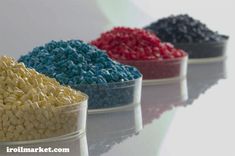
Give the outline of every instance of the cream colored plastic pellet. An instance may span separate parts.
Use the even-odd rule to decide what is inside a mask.
[[[62,86],[55,80],[38,73],[35,70],[26,68],[24,64],[18,63],[11,57],[2,56],[0,59],[0,141],[19,141],[37,139],[43,139],[63,135],[74,132],[77,128],[78,118],[78,111],[75,113],[71,111],[70,105],[78,103],[78,104],[87,98],[80,92],[67,87]]]

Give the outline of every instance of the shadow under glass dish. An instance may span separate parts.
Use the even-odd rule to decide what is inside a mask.
[[[152,86],[143,86],[142,102],[141,100],[142,105],[143,119],[144,125],[151,123],[154,120],[160,118],[161,115],[165,112],[170,110],[175,107],[182,106],[186,106],[187,104],[186,102],[188,98],[187,80],[183,78],[183,80],[176,81],[171,83],[158,85]]]
[[[217,84],[219,80],[227,78],[226,77],[226,60],[222,60],[218,62],[213,62],[205,64],[189,64],[188,69],[188,77],[187,75],[188,81],[188,91],[189,95],[188,104],[192,104],[195,99],[199,98],[199,96],[203,93],[205,93],[208,89]]]
[[[99,114],[92,114],[88,116],[87,129],[88,140],[89,152],[90,156],[99,156],[109,151],[112,147],[121,142],[134,135],[137,135],[142,129],[143,128],[142,123],[142,117],[141,106],[142,105],[138,104],[136,105],[132,105],[132,107],[131,107],[113,112],[106,112]]]

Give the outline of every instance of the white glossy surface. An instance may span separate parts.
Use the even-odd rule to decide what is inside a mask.
[[[233,93],[229,90],[234,84],[233,76],[226,78],[226,66],[225,62],[214,63],[198,65],[189,65],[188,79],[183,81],[178,81],[174,83],[152,86],[144,86],[142,98],[142,112],[139,106],[134,107],[124,110],[115,112],[89,115],[87,127],[88,149],[85,141],[75,142],[71,140],[65,143],[66,147],[70,147],[73,152],[66,154],[61,154],[68,156],[87,156],[85,148],[90,156],[127,156],[131,155],[140,156],[189,156],[207,155],[219,156],[223,155],[230,156],[234,156],[235,138],[235,125],[232,120],[235,118]],[[48,146],[64,145],[63,143],[58,142],[43,145]],[[84,153],[79,153],[81,146]]]
[[[234,83],[232,78],[225,78],[226,74],[226,67],[223,61],[222,62],[214,63],[199,65],[189,65],[188,86],[188,95],[189,99],[185,101],[187,95],[185,82],[164,85],[152,86],[147,86],[143,87],[142,112],[144,128],[138,134],[120,135],[119,138],[123,138],[122,140],[118,139],[112,141],[111,143],[107,142],[102,142],[102,146],[96,151],[100,151],[89,155],[116,156],[123,155],[127,156],[131,155],[140,156],[196,156],[200,155],[204,156],[219,156],[224,155],[232,156],[235,154],[234,150],[235,146],[235,124],[233,124],[233,120],[235,117],[235,109],[233,93],[230,89]],[[122,122],[126,122],[129,120],[119,120],[119,122],[110,122],[111,125],[115,125]],[[101,150],[106,148],[110,146],[109,150],[105,150],[104,153],[100,153]],[[98,121],[96,125],[100,125]],[[97,141],[97,143],[101,143],[101,141]],[[110,121],[112,118],[110,115]]]

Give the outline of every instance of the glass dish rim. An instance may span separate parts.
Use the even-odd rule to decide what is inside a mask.
[[[48,138],[42,139],[29,140],[19,141],[0,141],[0,147],[3,146],[8,146],[25,145],[32,145],[44,143],[48,143],[52,142],[63,141],[76,138],[80,139],[81,138],[84,136],[86,136],[86,131],[82,130],[81,132],[81,130],[73,133],[72,133],[59,136],[55,137]]]
[[[185,56],[178,58],[171,59],[161,60],[154,59],[150,60],[125,60],[115,59],[115,61],[119,62],[120,60],[120,63],[124,63],[124,62],[128,63],[132,62],[137,63],[147,63],[151,62],[151,63],[155,62],[156,63],[161,63],[159,62],[164,63],[166,63],[180,61],[187,61],[188,57],[188,54],[185,52],[186,53]]]
[[[178,46],[192,45],[196,46],[197,45],[213,45],[222,44],[226,44],[229,40],[229,36],[228,38],[224,37],[223,38],[223,39],[219,41],[211,41],[197,42],[188,43],[186,42],[169,42],[175,46],[179,45]]]
[[[139,107],[140,106],[141,108],[141,102],[139,103],[131,103],[126,105],[113,107],[107,108],[90,109],[88,109],[88,114],[89,116],[94,115],[103,114],[110,113],[114,113],[122,111],[126,111],[135,107]]]

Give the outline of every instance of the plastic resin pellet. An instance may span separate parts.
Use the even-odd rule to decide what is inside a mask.
[[[0,141],[12,141],[33,140],[59,136],[74,132],[77,130],[78,118],[78,110],[71,111],[71,107],[75,108],[73,104],[79,103],[86,100],[86,96],[80,92],[74,90],[69,87],[62,86],[54,79],[45,76],[36,72],[35,70],[26,68],[23,63],[17,63],[12,57],[1,56],[0,59]]]
[[[165,43],[161,42],[159,38],[153,34],[143,29],[124,27],[116,27],[104,33],[103,33],[95,40],[90,43],[103,50],[106,50],[109,56],[114,59],[119,60],[169,60],[177,58],[185,57],[185,53],[180,49],[173,48],[175,47],[169,43]]]
[[[166,42],[177,43],[196,43],[208,41],[219,41],[223,40],[228,37],[223,35],[218,34],[218,32],[210,30],[206,25],[195,19],[186,14],[182,14],[184,15],[174,15],[164,18],[160,19],[155,22],[151,23],[150,25],[145,27],[145,29],[149,30],[157,35],[162,40]]]
[[[162,40],[166,42],[170,42],[174,44],[178,48],[184,49],[188,54],[191,59],[211,58],[214,57],[221,57],[225,54],[227,42],[229,38],[228,36],[220,34],[216,31],[214,31],[208,28],[207,25],[198,20],[195,19],[186,14],[181,15],[174,15],[160,19],[152,23],[144,28],[148,30],[159,36],[158,37]]]
[[[186,57],[187,55],[183,50],[176,48],[170,43],[163,42],[154,34],[147,31],[143,29],[136,28],[122,27],[116,27],[103,33],[96,39],[91,42],[92,45],[94,45],[103,50],[106,50],[108,54],[112,59],[116,60],[121,63],[130,65],[136,67],[143,75],[143,79],[163,79],[177,77],[181,74],[181,65],[182,59]]]
[[[80,40],[71,40],[67,41],[52,41],[42,46],[37,47],[27,54],[23,56],[19,59],[19,62],[23,62],[28,68],[33,68],[39,72],[44,74],[50,77],[54,78],[63,85],[68,85],[75,89],[80,90],[88,94],[89,98],[89,109],[100,108],[104,108],[116,106],[129,103],[133,100],[134,87],[134,82],[129,82],[129,81],[137,79],[142,76],[139,71],[135,68],[130,66],[121,64],[109,58],[105,52]],[[121,82],[122,84],[118,83]]]

